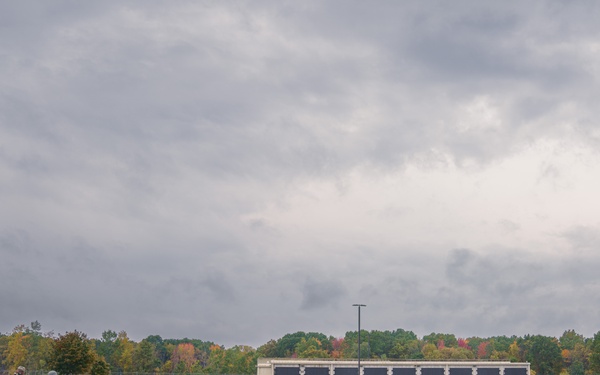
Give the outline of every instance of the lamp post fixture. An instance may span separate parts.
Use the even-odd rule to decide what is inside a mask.
[[[360,337],[360,333],[361,329],[360,324],[360,315],[361,307],[366,307],[366,305],[362,304],[353,304],[353,306],[358,307],[358,371],[357,375],[361,375],[360,366],[360,357],[361,359],[360,352],[360,343],[361,345]]]

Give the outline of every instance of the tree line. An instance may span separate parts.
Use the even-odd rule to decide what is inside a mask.
[[[257,359],[261,357],[274,358],[311,358],[356,359],[358,350],[358,331],[348,331],[342,339],[316,332],[299,332],[287,334],[278,339],[273,339],[257,348],[240,345],[227,348],[209,341],[194,339],[164,339],[156,334],[137,342],[130,339],[125,331],[116,332],[111,330],[104,331],[100,339],[88,338],[84,332],[74,331],[57,335],[52,332],[42,333],[40,323],[36,321],[28,325],[16,326],[11,333],[0,334],[0,373],[12,374],[18,366],[25,366],[29,373],[53,370],[62,375],[76,374],[107,375],[111,373],[214,374],[255,374]],[[361,330],[361,359],[414,360],[502,360],[516,362],[529,362],[534,375],[600,375],[600,331],[591,338],[587,338],[573,330],[567,330],[558,338],[540,335],[479,337],[457,338],[454,334],[432,333],[421,338],[411,331],[397,329],[393,331]]]

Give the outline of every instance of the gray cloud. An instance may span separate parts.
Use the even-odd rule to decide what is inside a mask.
[[[316,281],[309,279],[304,283],[303,290],[303,297],[301,307],[303,309],[317,309],[326,307],[329,305],[338,303],[341,297],[345,295],[346,293],[342,285],[335,281]]]
[[[155,333],[167,337],[195,337],[225,344],[260,344],[298,329],[340,335],[355,326],[353,303],[365,303],[365,329],[412,329],[422,335],[436,330],[466,335],[543,333],[556,334],[573,327],[588,335],[597,331],[591,310],[575,311],[574,306],[595,306],[597,224],[591,205],[598,173],[597,149],[597,36],[600,30],[589,4],[552,2],[541,4],[464,2],[450,7],[440,2],[366,4],[341,2],[290,4],[221,2],[207,6],[178,2],[75,4],[63,1],[42,4],[8,3],[0,5],[0,175],[0,271],[9,281],[0,286],[0,332],[36,320],[56,332],[79,329],[97,338],[104,329],[125,330],[136,340]]]
[[[600,246],[600,231],[597,227],[581,226],[574,226],[563,233],[562,236],[572,245],[573,249],[580,251],[590,251],[592,252]]]

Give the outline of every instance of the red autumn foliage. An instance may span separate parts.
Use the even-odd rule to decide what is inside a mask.
[[[489,344],[489,342],[481,342],[478,347],[477,352],[477,358],[481,358],[480,359],[488,357],[487,356],[487,347]]]
[[[471,350],[471,348],[468,344],[467,340],[460,338],[458,340],[458,346],[461,348],[468,349],[466,350]]]
[[[336,338],[331,341],[333,349],[333,350],[340,351],[344,341],[344,338]]]
[[[445,348],[445,344],[443,339],[440,339],[437,344],[437,349],[440,350],[444,348]]]

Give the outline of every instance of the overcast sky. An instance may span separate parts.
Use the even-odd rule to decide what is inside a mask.
[[[196,338],[226,345],[259,345],[297,331],[315,331],[338,337],[357,327],[356,303],[363,303],[361,326],[368,330],[410,329],[420,336],[434,332],[455,333],[457,337],[538,334],[558,337],[568,328],[590,337],[599,330],[600,306],[600,42],[599,3],[584,1],[386,1],[343,1],[36,1],[0,2],[0,333],[38,319],[44,331],[62,333],[76,329],[98,339],[104,330],[126,331],[136,342],[154,333],[166,338]]]

